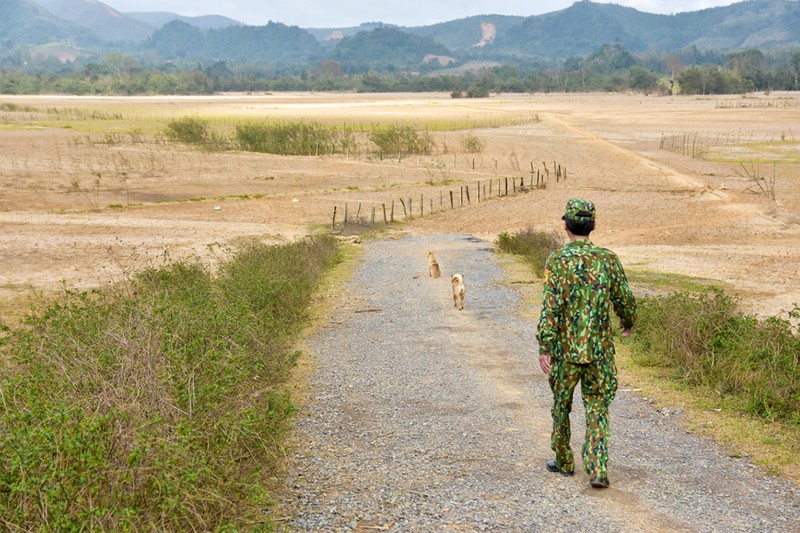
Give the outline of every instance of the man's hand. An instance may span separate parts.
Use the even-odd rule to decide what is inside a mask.
[[[551,370],[550,361],[550,354],[540,354],[539,357],[539,363],[541,368],[545,375],[549,374]]]

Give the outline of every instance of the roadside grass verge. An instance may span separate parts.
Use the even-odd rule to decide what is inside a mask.
[[[213,276],[201,263],[181,262],[140,272],[112,291],[67,292],[14,328],[5,327],[0,338],[4,374],[0,383],[0,519],[3,529],[75,531],[80,530],[128,531],[151,530],[272,530],[270,515],[290,420],[295,409],[286,384],[299,355],[294,342],[309,318],[308,306],[324,273],[339,260],[339,245],[332,237],[314,237],[281,247],[248,242],[235,251]]]
[[[713,438],[733,457],[749,457],[769,473],[787,477],[800,483],[800,334],[790,322],[778,317],[759,318],[740,311],[736,300],[718,287],[709,286],[708,280],[687,280],[685,276],[676,276],[670,292],[669,275],[631,272],[628,277],[636,280],[636,292],[660,294],[639,299],[639,319],[630,338],[616,337],[617,357],[621,381],[658,406],[680,407],[683,411],[681,422],[688,429]],[[541,297],[541,280],[522,281],[517,270],[511,283],[525,294],[535,312],[530,318],[534,327],[540,311]],[[525,263],[533,263],[530,257],[519,255]],[[534,255],[542,256],[546,250],[538,250]],[[799,311],[796,307],[792,315],[797,319]]]
[[[638,324],[632,339],[632,357],[639,365],[671,368],[674,379],[710,389],[731,408],[772,421],[778,420],[800,425],[800,338],[789,321],[774,317],[760,319],[738,310],[736,301],[720,289],[696,294],[681,292],[644,299],[640,302]]]

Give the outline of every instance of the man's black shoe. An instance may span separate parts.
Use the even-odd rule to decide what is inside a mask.
[[[575,471],[563,471],[557,466],[556,462],[551,460],[546,463],[546,467],[550,472],[559,473],[565,476],[573,476]]]
[[[606,476],[602,478],[594,478],[590,479],[590,485],[595,488],[609,488],[610,482]]]

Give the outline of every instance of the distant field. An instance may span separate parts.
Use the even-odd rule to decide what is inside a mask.
[[[753,310],[766,314],[782,313],[800,300],[800,229],[800,195],[798,149],[799,95],[789,93],[738,97],[654,97],[596,94],[499,95],[486,99],[453,99],[447,94],[264,94],[203,97],[0,97],[0,183],[4,192],[0,200],[0,311],[2,318],[18,316],[34,293],[69,286],[89,287],[106,284],[125,271],[172,256],[195,254],[211,259],[236,239],[255,236],[266,242],[283,242],[327,227],[334,206],[362,206],[362,214],[398,198],[439,198],[460,187],[510,177],[531,178],[531,170],[564,166],[568,176],[532,193],[476,204],[411,221],[403,227],[417,232],[468,232],[490,239],[501,232],[535,225],[557,228],[562,204],[571,196],[589,196],[600,208],[596,241],[615,248],[632,271],[675,274],[713,280],[733,288]],[[211,150],[165,142],[164,132],[169,121],[192,116],[208,121],[216,133],[231,136],[237,124],[249,122],[312,122],[357,130],[360,150],[344,155],[303,157]],[[431,155],[385,158],[370,149],[369,132],[391,123],[429,132],[435,144]],[[661,147],[664,137],[695,139],[698,153]],[[465,151],[464,140],[471,135],[484,144],[479,152]],[[785,106],[767,105],[779,99]]]

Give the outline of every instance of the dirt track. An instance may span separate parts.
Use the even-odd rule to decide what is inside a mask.
[[[506,276],[488,242],[463,234],[410,237],[366,243],[364,258],[319,332],[309,343],[312,371],[308,386],[308,398],[298,417],[287,492],[279,514],[298,531],[800,531],[800,494],[790,482],[766,477],[746,459],[733,459],[712,442],[686,433],[679,425],[681,415],[647,403],[623,383],[613,406],[608,490],[591,489],[579,463],[573,479],[550,473],[543,466],[553,456],[549,446],[551,393],[535,356],[534,324],[519,315],[524,310],[519,293],[503,283]],[[454,272],[464,273],[468,288],[465,310],[454,309],[447,277]],[[584,428],[581,400],[577,397],[572,411],[573,447],[579,458]],[[427,250],[435,250],[444,274],[438,280],[427,276]]]

